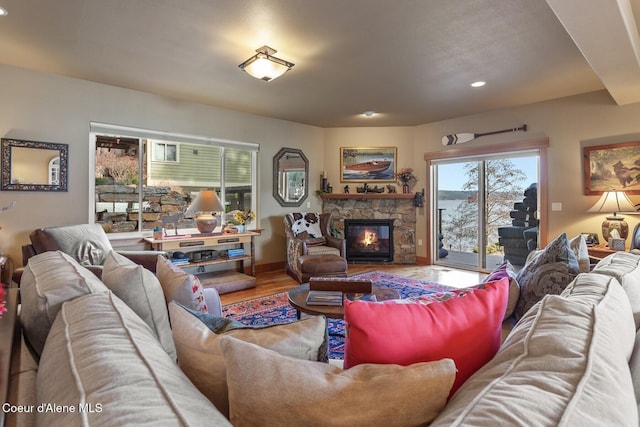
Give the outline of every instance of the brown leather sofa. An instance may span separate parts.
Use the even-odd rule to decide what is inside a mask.
[[[22,245],[22,262],[25,267],[30,257],[48,251],[54,251],[59,250],[75,258],[78,262],[92,271],[100,278],[103,263],[106,256],[113,248],[104,230],[100,224],[78,224],[74,225],[49,227],[37,229],[30,233],[31,244]],[[126,250],[116,250],[123,255],[155,273],[158,255],[166,256],[166,252],[147,250],[132,251]],[[19,284],[23,268],[18,268],[14,272],[12,277],[13,281]]]

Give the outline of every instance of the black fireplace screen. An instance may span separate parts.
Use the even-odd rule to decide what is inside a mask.
[[[347,261],[378,262],[389,262],[393,261],[393,220],[363,219],[344,219],[344,225],[347,255],[346,253]]]

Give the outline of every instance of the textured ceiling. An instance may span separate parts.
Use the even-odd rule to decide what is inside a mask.
[[[640,95],[632,90],[633,84],[640,88],[640,75],[635,48],[637,33],[632,4],[621,0],[347,0],[241,0],[0,0],[10,14],[0,19],[0,63],[49,72],[322,127],[415,125],[470,114],[605,89],[620,103],[638,102]],[[277,56],[296,64],[292,70],[272,82],[255,80],[237,67],[264,43],[278,50]],[[475,80],[487,80],[486,87],[475,89],[468,85]],[[380,113],[369,119],[361,114],[368,109]],[[616,23],[621,31],[608,31]]]

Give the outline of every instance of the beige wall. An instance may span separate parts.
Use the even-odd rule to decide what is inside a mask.
[[[320,128],[157,96],[136,91],[0,65],[0,79],[3,83],[3,101],[0,105],[0,135],[4,137],[69,144],[69,191],[64,193],[0,192],[0,207],[16,200],[16,207],[0,215],[0,250],[20,262],[20,246],[28,241],[28,233],[36,227],[87,222],[89,209],[88,194],[90,172],[87,165],[89,156],[89,122],[98,122],[256,143],[260,144],[259,199],[263,235],[257,239],[257,256],[259,265],[285,260],[284,235],[281,218],[285,213],[300,210],[313,211],[321,209],[321,200],[316,195],[322,170],[326,170],[335,191],[341,192],[344,185],[339,182],[339,147],[398,146],[398,167],[414,167],[420,178],[416,188],[423,188],[426,174],[424,156],[425,151],[446,149],[440,143],[442,135],[459,132],[485,132],[526,123],[530,131],[491,136],[475,140],[469,144],[501,143],[545,137],[550,140],[549,157],[550,202],[560,202],[564,206],[562,212],[547,212],[549,223],[549,240],[562,231],[571,234],[598,231],[603,217],[585,212],[597,200],[597,196],[583,196],[581,146],[640,139],[640,105],[616,106],[605,91],[510,109],[463,117],[414,127]],[[310,161],[310,195],[302,208],[281,208],[272,197],[272,157],[282,147],[301,148]],[[425,237],[428,208],[418,209],[417,239]],[[639,216],[627,218],[631,228],[640,221]],[[425,257],[425,245],[418,247],[418,256]],[[640,197],[631,197],[634,202],[640,201]]]
[[[570,237],[581,232],[599,232],[603,216],[586,212],[597,200],[599,196],[585,196],[583,189],[582,147],[605,143],[640,140],[640,125],[637,119],[640,115],[640,104],[616,106],[606,91],[602,91],[522,107],[457,118],[414,127],[388,128],[326,129],[326,158],[328,162],[327,171],[332,182],[338,181],[339,146],[361,146],[394,145],[398,147],[398,167],[415,167],[420,180],[415,187],[419,190],[424,187],[426,174],[425,152],[445,150],[440,141],[443,135],[462,132],[485,132],[528,124],[528,132],[506,133],[477,139],[467,144],[491,144],[521,141],[546,137],[550,141],[548,173],[549,194],[547,215],[549,225],[547,238],[548,242],[561,232],[567,232]],[[423,245],[417,247],[417,256],[426,257],[425,240],[429,210],[427,203],[424,208],[418,208],[416,239],[423,239]],[[627,221],[632,229],[640,220],[640,216],[627,215]],[[551,211],[551,203],[562,203],[562,211]],[[640,196],[629,196],[634,203],[640,202]],[[341,192],[341,186],[334,184],[334,188]]]
[[[280,207],[272,196],[272,158],[281,147],[300,147],[311,161],[310,186],[314,189],[319,187],[319,177],[324,163],[323,132],[320,128],[166,98],[136,91],[0,65],[0,76],[3,92],[0,108],[0,133],[2,137],[69,144],[69,184],[67,193],[24,192],[8,191],[0,192],[0,207],[16,200],[16,206],[0,215],[0,251],[9,254],[17,263],[21,263],[20,246],[29,241],[27,233],[36,228],[51,225],[61,225],[87,222],[89,209],[88,194],[90,174],[88,165],[89,153],[89,122],[98,122],[171,132],[192,134],[231,140],[260,143],[259,196],[263,234],[256,242],[259,264],[284,260],[284,235],[282,223],[282,214],[295,209]],[[322,206],[314,194],[308,198],[311,210],[319,210]]]

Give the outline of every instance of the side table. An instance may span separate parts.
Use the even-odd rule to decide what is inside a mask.
[[[589,257],[593,259],[598,261],[602,259],[611,254],[615,253],[616,251],[609,248],[609,247],[602,245],[598,246],[592,246],[588,247],[588,251]]]

